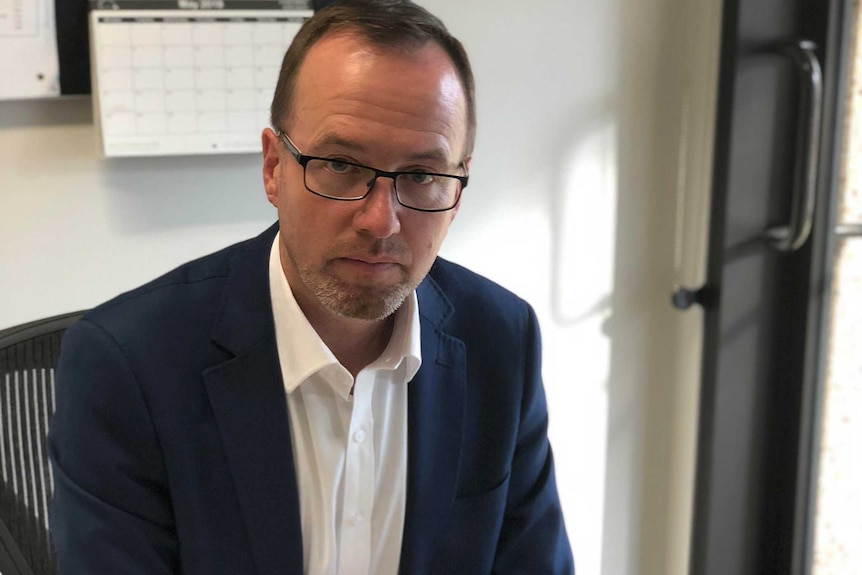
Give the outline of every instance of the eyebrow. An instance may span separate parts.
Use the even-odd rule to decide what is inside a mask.
[[[356,152],[363,153],[368,149],[361,143],[357,141],[348,139],[334,133],[329,132],[322,135],[318,140],[313,143],[314,148],[331,146],[338,147]],[[404,159],[407,161],[430,160],[439,162],[449,164],[450,160],[442,148],[433,148],[409,155]]]
[[[365,147],[357,141],[349,140],[331,132],[330,133],[326,133],[319,139],[313,143],[314,148],[319,147],[332,146],[344,148],[354,151],[361,152],[365,152]]]

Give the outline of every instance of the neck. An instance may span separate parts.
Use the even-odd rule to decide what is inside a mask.
[[[381,320],[365,320],[338,315],[327,309],[311,294],[305,290],[303,282],[296,278],[292,281],[294,266],[289,263],[284,244],[280,241],[279,256],[281,267],[290,286],[296,302],[311,325],[336,358],[355,378],[360,371],[379,357],[387,347],[394,328],[395,313]]]
[[[339,361],[355,378],[360,371],[379,357],[388,345],[394,328],[394,314],[382,320],[372,321],[336,316],[328,312],[306,309],[301,304],[300,307],[319,336]]]

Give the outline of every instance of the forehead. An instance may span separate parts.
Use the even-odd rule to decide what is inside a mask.
[[[295,84],[288,129],[298,138],[305,138],[306,145],[319,134],[338,133],[349,139],[359,139],[370,146],[391,147],[442,145],[453,157],[463,152],[466,138],[467,122],[466,98],[458,73],[445,51],[432,41],[416,47],[405,49],[375,46],[353,33],[340,33],[322,38],[309,51],[301,67]]]

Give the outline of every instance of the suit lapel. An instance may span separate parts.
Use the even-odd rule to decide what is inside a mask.
[[[429,276],[417,290],[421,315],[422,351],[422,366],[408,388],[408,458],[406,510],[400,569],[401,574],[416,574],[425,572],[431,564],[438,539],[445,528],[455,496],[460,462],[460,449],[463,426],[466,373],[466,351],[463,342],[444,333],[441,327],[453,310]]]
[[[235,354],[232,359],[204,372],[204,379],[245,520],[248,538],[260,575],[302,575],[303,564],[300,511],[285,396],[277,353],[269,290],[268,267],[269,251],[277,228],[273,227],[247,245],[246,249],[235,258],[227,284],[220,314],[213,331],[213,342]]]

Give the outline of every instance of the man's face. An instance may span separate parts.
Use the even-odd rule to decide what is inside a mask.
[[[389,171],[419,170],[464,175],[461,164],[467,139],[466,100],[458,75],[445,52],[433,42],[411,53],[372,48],[363,40],[347,33],[324,37],[310,49],[296,79],[291,114],[280,127],[304,154],[349,161]],[[277,208],[281,235],[280,255],[283,269],[297,300],[307,315],[323,311],[358,319],[379,320],[393,313],[428,273],[457,210],[437,213],[416,212],[397,203],[391,178],[379,178],[365,200],[339,201],[319,197],[304,189],[303,170],[270,129],[263,133],[264,181],[268,199]]]

